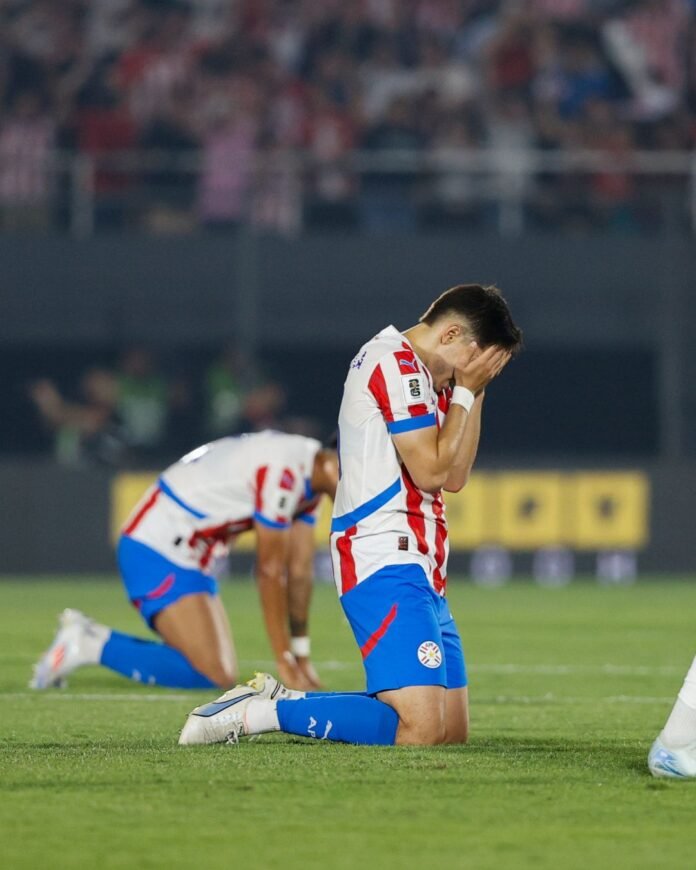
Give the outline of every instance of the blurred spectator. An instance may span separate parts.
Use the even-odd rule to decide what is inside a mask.
[[[246,112],[230,91],[228,95],[220,92],[218,104],[209,106],[210,115],[207,119],[202,141],[202,168],[200,183],[198,208],[202,223],[211,228],[236,228],[248,213],[248,198],[255,153],[258,128],[255,118],[250,112]],[[253,85],[246,81],[245,86],[251,89]]]
[[[415,162],[401,167],[398,161],[404,158],[417,158],[424,146],[424,139],[418,128],[410,103],[402,97],[392,103],[385,119],[368,129],[361,145],[368,152],[381,159],[380,169],[372,169],[363,176],[361,199],[362,220],[366,229],[375,233],[413,230],[416,225],[417,214],[416,191],[419,178],[414,174]]]
[[[143,180],[147,187],[147,203],[143,216],[143,223],[154,232],[189,232],[194,228],[193,213],[196,191],[196,157],[199,141],[192,120],[191,102],[194,96],[189,88],[181,88],[171,105],[165,105],[152,118],[142,131],[138,144],[143,153],[149,158]]]
[[[230,345],[211,363],[204,375],[204,384],[205,416],[207,437],[215,438],[236,433],[240,430],[244,412],[244,398],[248,383],[247,378],[253,383],[255,376],[248,362],[239,350]]]
[[[169,390],[165,380],[156,368],[153,356],[146,348],[134,347],[125,352],[121,359],[117,373],[117,410],[122,423],[125,440],[136,462],[146,461],[151,457],[155,457],[165,444],[169,412]]]
[[[305,144],[311,157],[312,168],[308,207],[308,223],[322,227],[351,225],[354,221],[353,202],[358,182],[349,166],[349,156],[356,144],[357,132],[353,119],[318,87],[313,92],[313,103],[307,120]]]
[[[133,175],[127,171],[127,167],[119,168],[116,164],[120,155],[136,145],[137,128],[125,106],[119,84],[117,64],[113,59],[106,59],[96,66],[78,94],[74,122],[76,147],[81,153],[97,161],[97,168],[92,180],[92,189],[96,197],[96,221],[99,226],[121,227],[126,219],[127,197],[133,182]]]
[[[214,438],[249,430],[281,427],[280,416],[285,407],[286,397],[282,387],[264,376],[255,361],[234,345],[228,345],[205,371],[203,383],[205,406],[206,436]]]
[[[22,91],[14,97],[10,110],[0,126],[0,227],[9,230],[44,229],[49,225],[50,191],[50,168],[51,150],[54,144],[55,125],[40,94],[35,91]]]
[[[80,382],[80,399],[74,402],[65,399],[55,385],[49,380],[38,381],[30,388],[30,395],[45,424],[55,433],[54,455],[61,464],[74,465],[84,462],[93,462],[110,466],[118,466],[123,461],[125,450],[124,436],[117,411],[117,382],[112,372],[93,367],[85,373]]]

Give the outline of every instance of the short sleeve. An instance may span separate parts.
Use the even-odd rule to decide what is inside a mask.
[[[255,508],[253,516],[254,520],[270,528],[284,529],[289,527],[304,491],[304,482],[300,475],[288,467],[273,466],[269,464],[261,467],[256,471],[255,488]]]
[[[423,370],[420,362],[411,349],[404,349],[384,355],[373,371],[368,382],[368,389],[376,402],[391,434],[397,434],[436,425],[436,406],[428,376]]]

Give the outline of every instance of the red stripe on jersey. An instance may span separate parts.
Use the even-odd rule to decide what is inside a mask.
[[[386,382],[380,365],[378,364],[375,368],[368,382],[368,388],[376,400],[383,416],[386,422],[393,422],[394,419],[388,394]]]
[[[192,534],[188,541],[188,545],[193,549],[201,543],[205,546],[198,563],[202,569],[207,567],[211,559],[216,543],[227,543],[232,537],[253,528],[253,520],[248,519],[226,523],[197,530]]]
[[[261,512],[262,508],[262,490],[268,471],[268,466],[262,466],[256,471],[256,477],[255,510]]]
[[[421,374],[422,370],[414,353],[409,347],[404,350],[394,352],[394,357],[396,358],[400,375],[405,376],[417,374]],[[421,416],[430,412],[425,402],[406,406],[411,417]]]
[[[404,350],[394,352],[394,357],[396,358],[399,368],[400,373],[406,375],[420,372],[421,370],[417,359],[414,353],[409,347]]]
[[[428,546],[425,534],[425,516],[422,509],[423,495],[421,491],[415,485],[405,465],[402,465],[402,477],[406,486],[406,512],[408,524],[415,535],[419,552],[424,555],[428,553]]]
[[[344,534],[339,537],[336,544],[340,560],[340,568],[342,595],[354,588],[357,583],[357,577],[355,563],[352,554],[352,543],[351,539],[358,529],[355,525],[347,529]]]
[[[438,398],[438,407],[441,412],[445,414],[448,412],[450,405],[452,393],[452,389],[450,387],[446,387],[439,393]]]
[[[289,468],[285,468],[282,474],[280,484],[280,489],[291,490],[294,488],[296,479],[294,474]]]
[[[155,504],[161,492],[158,486],[153,491],[148,498],[140,508],[128,525],[124,528],[122,533],[127,536],[131,534],[138,526],[144,517]]]
[[[385,634],[397,615],[398,610],[398,606],[395,602],[392,606],[389,612],[378,628],[367,640],[360,648],[363,660],[372,652],[372,651]]]
[[[435,591],[441,594],[445,588],[446,584],[446,577],[442,572],[445,560],[445,545],[447,534],[447,530],[446,521],[444,515],[444,507],[441,496],[438,494],[434,499],[432,505],[436,523],[435,544],[435,558],[436,566],[433,577]]]

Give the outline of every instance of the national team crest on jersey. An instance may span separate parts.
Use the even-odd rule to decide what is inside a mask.
[[[283,472],[281,477],[280,484],[280,489],[291,490],[295,487],[295,476],[291,470],[286,468]]]
[[[438,668],[442,663],[442,654],[440,648],[436,642],[432,641],[424,641],[418,648],[417,654],[420,662],[423,666],[433,669]]]

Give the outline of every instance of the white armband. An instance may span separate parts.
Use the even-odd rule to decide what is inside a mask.
[[[310,638],[306,635],[301,637],[292,637],[290,647],[291,647],[291,651],[296,658],[308,658],[310,655]]]
[[[475,401],[475,396],[473,392],[467,388],[462,386],[455,386],[452,392],[451,403],[457,404],[463,407],[469,413]]]

